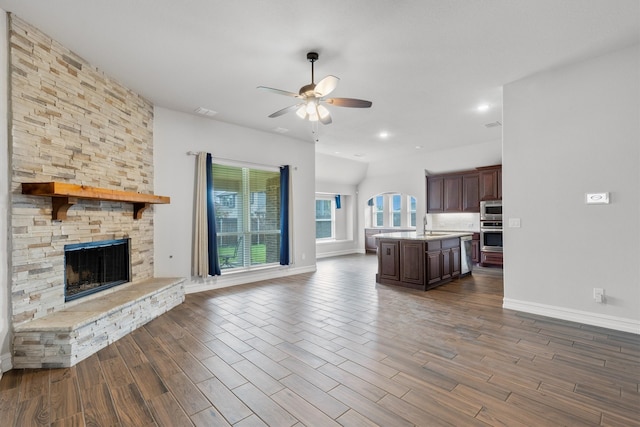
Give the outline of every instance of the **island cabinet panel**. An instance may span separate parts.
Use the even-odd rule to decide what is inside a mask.
[[[449,252],[450,260],[449,264],[451,269],[451,274],[450,272],[452,278],[459,277],[461,273],[461,253],[459,245],[458,247],[450,248]]]
[[[397,281],[400,280],[399,248],[399,241],[380,241],[380,251],[378,251],[379,271],[379,278],[393,280]]]
[[[423,261],[424,247],[424,243],[417,241],[400,241],[400,258],[401,262],[400,267],[400,281],[417,285],[422,288],[424,287],[424,265]]]
[[[440,240],[439,241],[427,242],[425,258],[426,270],[426,287],[429,289],[440,285],[446,283],[452,279],[460,276],[461,269],[460,250],[460,238],[456,238]]]
[[[435,286],[442,280],[441,264],[441,250],[426,252],[425,256],[426,262],[426,276],[427,288]]]

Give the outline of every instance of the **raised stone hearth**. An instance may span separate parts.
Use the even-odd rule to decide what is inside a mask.
[[[122,285],[111,292],[107,291],[84,298],[77,304],[38,319],[18,325],[14,329],[13,368],[55,368],[70,367],[176,306],[184,301],[184,278],[154,278],[135,283]]]

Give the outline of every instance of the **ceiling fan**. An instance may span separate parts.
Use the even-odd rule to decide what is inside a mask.
[[[307,119],[312,122],[319,121],[324,124],[330,124],[332,121],[330,113],[324,104],[328,104],[341,107],[362,108],[368,108],[372,106],[372,102],[364,100],[352,98],[326,98],[336,87],[339,81],[338,77],[331,75],[324,78],[315,85],[314,78],[314,63],[318,60],[319,56],[317,52],[308,52],[307,59],[311,64],[311,83],[300,88],[298,93],[281,90],[263,86],[258,86],[258,89],[263,89],[278,94],[292,97],[300,99],[300,102],[275,112],[268,116],[274,118],[295,110],[297,115],[303,119]]]

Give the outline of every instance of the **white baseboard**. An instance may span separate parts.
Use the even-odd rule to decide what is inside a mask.
[[[560,319],[600,327],[637,334],[640,334],[640,321],[638,320],[618,317],[601,314],[542,304],[504,298],[503,301],[503,308]]]
[[[238,273],[222,274],[222,275],[199,280],[192,278],[190,282],[188,278],[185,284],[185,293],[188,294],[211,290],[271,279],[316,271],[316,265],[309,265],[311,266],[296,267],[270,268]]]
[[[359,253],[357,249],[349,249],[345,250],[335,251],[320,253],[316,252],[316,259],[326,258],[330,257],[347,255]]]
[[[13,368],[12,363],[12,357],[10,353],[7,353],[0,355],[0,371],[2,372],[6,372],[12,369]]]

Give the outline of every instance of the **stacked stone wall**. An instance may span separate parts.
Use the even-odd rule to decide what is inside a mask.
[[[153,207],[147,209],[140,220],[133,219],[133,204],[81,200],[67,211],[67,220],[53,221],[51,215],[51,198],[21,195],[21,183],[55,181],[143,193],[153,193],[153,105],[141,96],[128,89],[34,27],[12,14],[10,21],[10,139],[12,180],[11,189],[12,308],[14,325],[39,318],[64,308],[64,245],[110,239],[130,238],[132,273],[134,282],[153,277]]]

